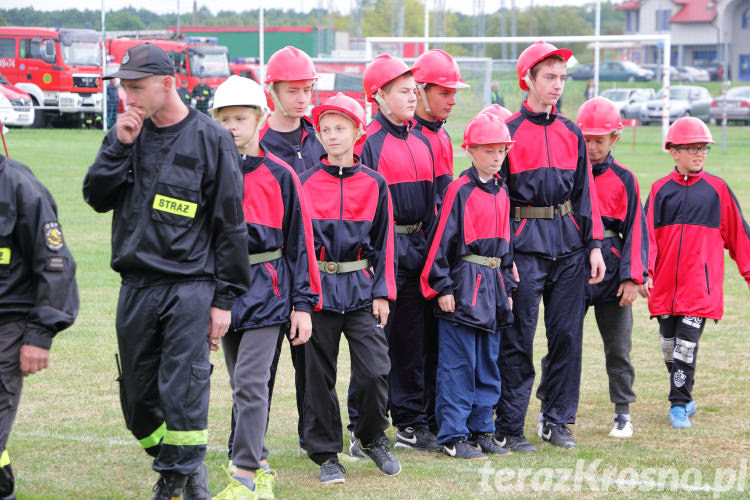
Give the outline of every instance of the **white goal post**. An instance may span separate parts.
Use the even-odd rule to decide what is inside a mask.
[[[596,44],[596,50],[599,51],[599,42],[661,42],[662,56],[662,82],[665,89],[662,108],[662,147],[665,141],[669,125],[669,106],[671,34],[652,34],[642,35],[637,35],[568,36],[475,37],[366,37],[365,42],[365,58],[370,61],[373,57],[373,45],[380,43],[405,43],[424,44],[425,48],[432,44],[484,44],[511,43],[515,42],[529,45],[541,39],[550,42],[572,43],[581,42],[592,42]],[[599,78],[598,67],[595,66],[595,89],[599,88]],[[598,51],[594,59],[599,60]]]

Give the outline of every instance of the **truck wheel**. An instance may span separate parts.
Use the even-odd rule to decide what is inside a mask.
[[[39,104],[36,98],[32,97],[32,101],[34,108],[34,119],[31,126],[33,128],[45,128],[47,125],[47,120],[46,111],[39,109]]]

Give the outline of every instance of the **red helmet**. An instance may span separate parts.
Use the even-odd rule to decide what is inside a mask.
[[[673,144],[678,145],[700,143],[714,143],[710,130],[704,122],[698,118],[694,117],[683,117],[676,120],[669,128],[666,139],[665,148],[669,148]]]
[[[567,62],[574,53],[568,49],[559,49],[553,45],[540,40],[525,49],[518,58],[517,67],[517,72],[519,80],[519,85],[522,90],[528,91],[530,90],[523,78],[531,68],[543,59],[555,54],[559,55]]]
[[[416,61],[412,69],[416,81],[421,83],[434,84],[453,89],[466,88],[470,87],[461,78],[458,65],[451,55],[442,50],[436,49],[432,49],[421,55]]]
[[[613,102],[606,98],[599,96],[587,101],[580,107],[577,117],[577,123],[584,135],[606,135],[617,130],[622,130],[623,126],[619,111]]]
[[[316,131],[320,132],[320,118],[328,112],[332,112],[345,115],[354,122],[356,127],[361,131],[361,135],[356,142],[355,145],[361,144],[366,138],[366,134],[365,130],[366,124],[366,119],[365,112],[361,105],[354,99],[340,92],[325,101],[325,103],[314,107],[311,114]]]
[[[504,121],[497,116],[491,113],[480,113],[470,120],[467,125],[464,132],[463,148],[473,145],[502,143],[511,144],[514,142],[512,139],[508,128]]]
[[[369,102],[374,102],[374,96],[376,92],[389,82],[411,70],[402,60],[393,57],[387,54],[381,54],[371,61],[366,67],[363,74],[363,86]]]
[[[480,113],[489,113],[499,117],[501,120],[506,121],[513,113],[506,108],[498,104],[493,104],[481,110]]]
[[[266,68],[266,84],[279,81],[293,81],[314,79],[318,78],[312,59],[304,52],[292,46],[286,46],[273,54],[268,61]]]

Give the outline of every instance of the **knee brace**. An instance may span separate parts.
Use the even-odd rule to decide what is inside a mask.
[[[665,362],[672,363],[674,354],[675,346],[675,338],[666,338],[660,335],[660,342],[661,348]]]
[[[674,353],[674,357],[679,360],[687,364],[693,364],[694,360],[694,356],[696,344],[697,343],[682,339],[677,338],[675,344]]]

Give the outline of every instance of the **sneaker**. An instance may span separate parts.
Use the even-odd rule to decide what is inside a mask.
[[[180,498],[187,479],[187,476],[172,473],[161,473],[156,483],[153,488],[154,494],[151,500],[175,500]]]
[[[617,414],[614,420],[615,424],[611,431],[609,433],[609,437],[625,439],[633,437],[633,426],[630,419],[621,414]]]
[[[688,417],[689,417],[695,414],[697,410],[696,404],[694,400],[689,401],[685,406],[686,413]]]
[[[364,458],[365,454],[362,452],[360,444],[359,439],[357,439],[353,431],[350,432],[350,436],[349,455],[353,457]]]
[[[399,474],[401,470],[401,467],[399,462],[390,450],[386,447],[378,440],[374,443],[368,446],[361,446],[361,452],[370,457],[382,473],[389,476],[394,476]]]
[[[344,483],[346,471],[342,465],[335,459],[329,459],[321,465],[320,476],[320,482],[324,484],[331,484]]]
[[[395,448],[403,448],[426,452],[431,452],[440,451],[441,446],[437,444],[435,435],[430,432],[426,429],[415,429],[411,427],[406,427],[405,429],[397,431],[396,436]]]
[[[205,462],[201,462],[201,463],[194,473],[188,476],[183,492],[183,500],[211,500],[211,496],[208,484],[208,474]]]
[[[466,459],[476,461],[487,460],[488,458],[481,450],[481,448],[477,444],[465,439],[462,439],[456,442],[444,444],[442,448],[443,453],[449,457]]]
[[[380,437],[378,438],[378,442],[384,446],[389,449],[392,449],[394,445],[384,432],[382,432]]]
[[[524,435],[510,435],[499,433],[495,433],[495,439],[499,447],[516,452],[529,453],[534,453],[538,450],[535,446],[528,442]]]
[[[493,433],[480,433],[472,435],[471,440],[479,446],[484,453],[490,453],[498,455],[506,455],[511,453],[508,449],[501,447],[494,437]]]
[[[691,427],[691,423],[688,415],[685,406],[675,406],[671,408],[669,415],[671,424],[673,428],[687,428]]]
[[[255,487],[255,493],[257,500],[271,500],[275,498],[273,491],[273,488],[275,484],[275,479],[276,473],[272,470],[268,470],[261,468],[256,471],[254,479]]]
[[[542,434],[542,438],[544,441],[556,446],[564,448],[576,448],[576,441],[573,439],[571,430],[567,424],[556,424],[549,422],[545,422]]]
[[[257,500],[256,491],[252,490],[233,477],[225,467],[222,467],[224,470],[230,481],[227,487],[212,499],[214,500]]]

